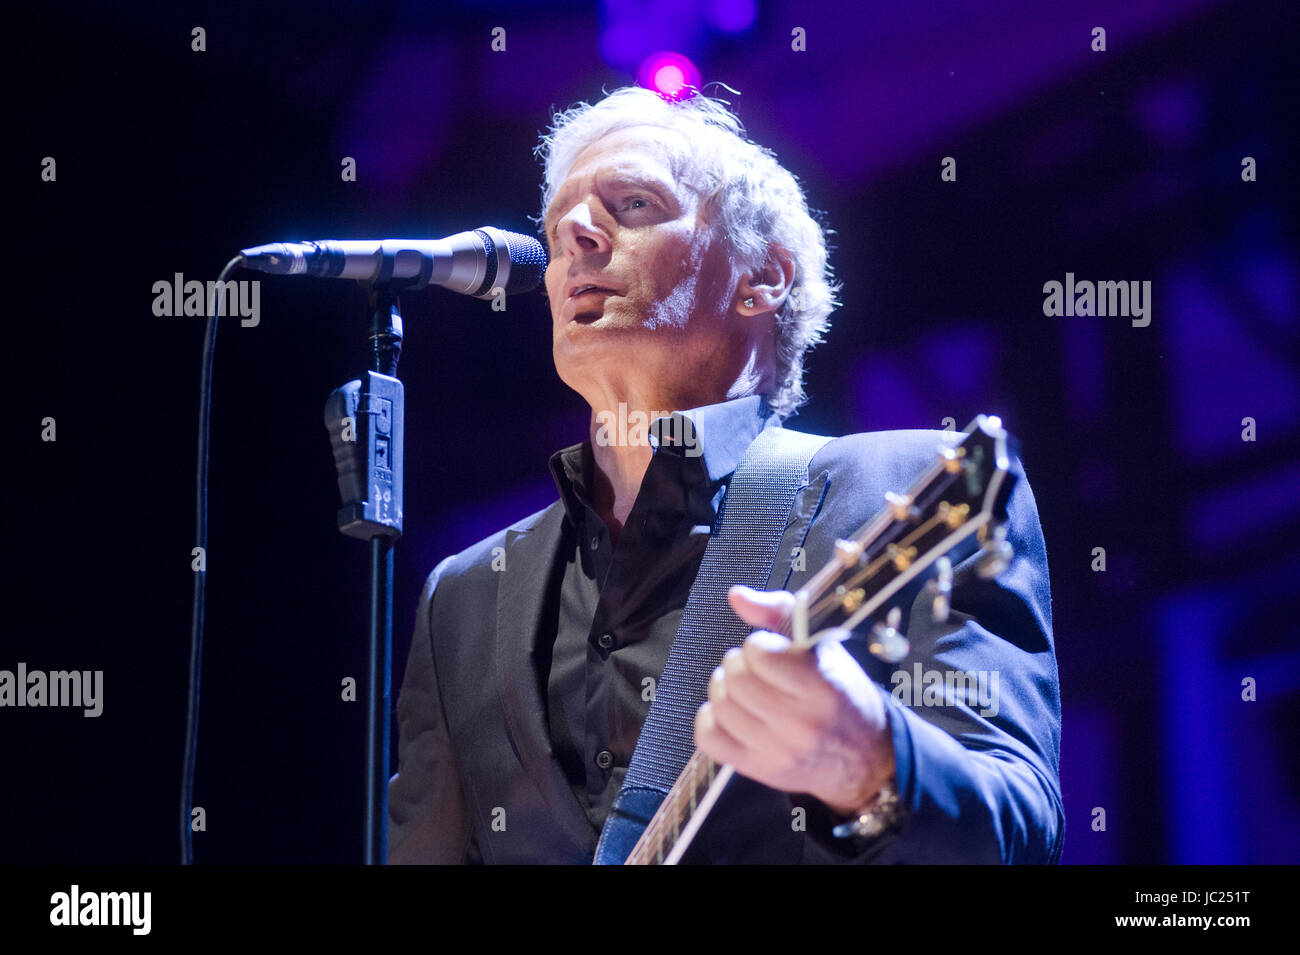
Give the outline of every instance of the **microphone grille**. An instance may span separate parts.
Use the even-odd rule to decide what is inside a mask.
[[[505,288],[507,295],[531,291],[540,285],[548,264],[547,252],[538,240],[530,236],[502,230],[509,254],[510,272]]]

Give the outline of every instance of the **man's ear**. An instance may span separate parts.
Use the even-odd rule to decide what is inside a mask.
[[[783,247],[774,244],[769,247],[767,259],[759,269],[744,272],[738,285],[733,306],[740,315],[755,316],[777,311],[790,294],[795,278],[795,263],[792,255]]]

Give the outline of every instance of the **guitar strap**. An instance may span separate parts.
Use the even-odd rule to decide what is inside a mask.
[[[727,489],[622,786],[615,799],[596,851],[594,864],[622,864],[694,752],[694,721],[697,710],[706,701],[708,680],[728,649],[739,646],[753,629],[737,617],[727,602],[727,590],[737,583],[762,590],[766,585],[798,491],[807,483],[808,464],[819,449],[831,439],[772,426],[759,433],[738,464]]]

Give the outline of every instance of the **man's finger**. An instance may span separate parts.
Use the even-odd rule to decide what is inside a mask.
[[[756,674],[746,662],[745,654],[740,647],[728,651],[710,683],[710,692],[717,685],[723,684],[721,677],[725,677],[725,692],[733,702],[776,730],[781,730],[787,712],[799,705],[799,697],[790,694]]]
[[[795,649],[788,638],[766,631],[757,631],[749,635],[742,646],[741,651],[748,667],[765,683],[784,694],[803,699],[824,689],[824,679],[819,671],[816,656],[806,649]]]
[[[734,764],[745,759],[747,752],[746,747],[718,724],[715,713],[710,703],[705,702],[697,712],[695,720],[695,736],[697,748],[720,764]]]
[[[723,667],[717,667],[709,683],[708,698],[710,709],[719,726],[726,730],[733,738],[747,746],[755,746],[771,740],[776,733],[760,712],[756,713],[740,699],[740,694],[731,691],[742,689],[745,681],[728,680],[724,675]]]

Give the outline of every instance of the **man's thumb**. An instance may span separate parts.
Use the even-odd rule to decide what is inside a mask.
[[[786,623],[794,605],[794,595],[786,591],[760,591],[741,585],[736,585],[729,589],[728,597],[730,605],[735,613],[745,622],[760,629],[776,631],[780,631]]]

